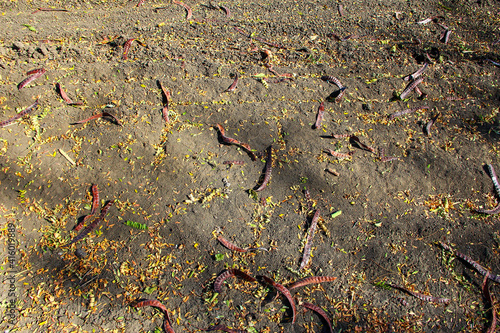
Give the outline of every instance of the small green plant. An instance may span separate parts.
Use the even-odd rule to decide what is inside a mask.
[[[143,224],[136,222],[128,220],[124,223],[127,225],[132,227],[136,229],[143,230],[149,229],[147,228],[149,227],[145,224]]]
[[[374,283],[375,286],[383,289],[390,290],[391,288],[387,283],[383,281],[379,281],[379,282]]]

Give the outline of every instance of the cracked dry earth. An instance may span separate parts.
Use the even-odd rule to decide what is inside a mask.
[[[482,275],[500,273],[498,215],[476,212],[494,208],[500,202],[486,165],[499,168],[499,1],[236,1],[215,3],[207,1],[23,1],[7,0],[0,2],[0,121],[7,121],[38,100],[39,105],[0,128],[0,217],[2,248],[2,331],[16,332],[162,332],[166,310],[174,332],[198,332],[218,324],[245,332],[494,332],[499,288],[495,281],[485,286]],[[297,311],[293,324],[291,303],[273,288],[267,277],[283,286],[313,276],[331,276],[336,280],[290,290]],[[231,277],[221,284],[220,294],[214,291],[215,278],[229,268],[260,278],[260,283]],[[410,81],[402,80],[427,64],[420,84],[400,99]],[[218,240],[219,236],[242,248],[262,247],[269,251],[231,251]],[[42,69],[46,71],[19,90],[18,86],[31,70]],[[272,163],[271,179],[263,191],[256,191],[263,181],[267,161]],[[79,233],[73,229],[94,209],[96,213],[84,222],[81,239],[69,244]],[[159,308],[136,306],[139,299],[159,300]],[[485,268],[481,271],[457,256],[458,250]],[[308,237],[312,250],[306,266],[301,268]],[[321,307],[332,326],[313,310],[308,303]],[[102,220],[97,217],[106,203],[109,209]],[[337,78],[346,89],[342,89],[325,75]],[[311,228],[319,209],[316,233]],[[316,120],[322,104],[323,121]]]

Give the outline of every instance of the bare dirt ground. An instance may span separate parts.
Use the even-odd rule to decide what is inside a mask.
[[[494,272],[500,273],[498,215],[478,214],[475,209],[496,207],[499,201],[486,165],[499,167],[499,88],[499,1],[237,1],[214,3],[185,0],[193,16],[181,5],[164,1],[84,1],[5,1],[0,2],[0,122],[38,101],[39,107],[0,130],[0,168],[3,287],[0,291],[4,316],[0,329],[11,332],[162,332],[164,314],[151,307],[134,308],[131,304],[140,298],[157,299],[167,307],[174,332],[195,332],[219,323],[244,332],[330,332],[324,320],[300,304],[307,301],[323,308],[336,332],[482,332],[490,327],[498,307],[490,305],[482,290],[483,274],[438,245],[440,240]],[[264,275],[283,285],[311,276],[334,276],[336,281],[291,290],[297,304],[296,323],[291,324],[292,308],[284,296],[273,299],[272,287],[229,277],[218,294],[214,292],[214,279],[227,268],[237,268],[253,276]],[[103,205],[115,200],[104,220],[83,239],[65,247],[78,233],[72,229],[92,210],[92,184],[97,186],[100,196],[97,217]],[[319,209],[320,217],[309,265],[299,269],[313,214]],[[422,83],[402,101],[399,97],[409,82],[402,79],[425,65]],[[263,191],[254,191],[262,182],[268,146],[273,145],[271,181]],[[219,235],[242,247],[264,247],[270,251],[232,252],[216,240]],[[389,285],[397,285],[414,292],[450,300],[444,304],[421,300]],[[257,160],[241,146],[225,144],[216,124],[224,127],[226,135],[249,145]],[[22,89],[17,89],[29,71],[42,68],[47,72]],[[347,88],[342,99],[336,100],[339,88],[320,77],[335,76]],[[161,112],[166,102],[159,83],[170,92],[167,123]],[[71,106],[60,97],[57,82],[73,101],[84,104]],[[321,102],[325,110],[321,125],[313,129]],[[390,119],[394,112],[426,106],[418,111]],[[74,123],[104,112],[114,114],[80,124]],[[324,152],[328,149],[353,156],[342,160]],[[385,161],[378,153],[380,149],[397,160]],[[134,39],[126,58],[123,50],[128,39]],[[224,165],[229,160],[244,161],[244,165]],[[490,293],[498,298],[498,285],[492,284]],[[226,91],[238,75],[236,90]],[[425,128],[431,119],[436,119],[428,134]],[[416,22],[435,17],[425,25]]]

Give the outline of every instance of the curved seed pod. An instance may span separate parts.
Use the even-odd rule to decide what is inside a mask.
[[[296,323],[295,322],[296,312],[296,307],[295,302],[289,290],[282,285],[277,283],[273,280],[272,279],[265,276],[261,276],[262,280],[266,283],[273,286],[276,290],[280,291],[287,299],[292,308],[292,324]]]
[[[225,129],[222,127],[223,126],[217,123],[216,125],[219,131],[221,136],[224,137],[225,135]]]
[[[339,94],[335,99],[336,102],[340,102],[344,95],[347,89],[347,87],[344,87],[340,88],[340,90]]]
[[[31,70],[26,73],[26,75],[31,75],[38,74],[43,73],[41,74],[45,73],[45,69],[41,68],[42,69],[37,69]]]
[[[305,302],[301,305],[315,312],[321,316],[326,322],[328,324],[329,330],[332,333],[333,333],[333,330],[332,325],[325,311],[323,311],[320,307],[310,303]]]
[[[246,249],[241,248],[230,242],[220,235],[219,235],[217,239],[222,245],[230,250],[238,252],[246,253],[245,252],[261,250],[268,252],[268,250],[262,247],[254,248],[244,248]]]
[[[47,71],[43,68],[40,69],[32,70],[28,72],[27,71],[27,75],[32,75],[30,76],[22,81],[22,82],[18,84],[18,90],[20,90],[30,83],[32,82],[44,74]]]
[[[157,308],[164,313],[165,318],[164,319],[163,327],[166,333],[175,333],[172,327],[171,326],[167,308],[163,305],[160,301],[156,300],[141,299],[136,301],[131,305],[137,308],[147,306],[152,306]]]
[[[379,148],[379,157],[382,162],[388,162],[394,160],[398,160],[398,158],[393,156],[385,156],[383,148]]]
[[[497,321],[496,308],[493,298],[490,293],[488,285],[489,274],[486,274],[483,280],[482,287],[483,295],[486,301],[485,307],[491,309],[491,313],[492,318],[490,326],[487,330],[486,333],[494,333],[496,328]]]
[[[82,239],[89,233],[94,229],[96,228],[99,223],[100,222],[104,219],[112,205],[114,204],[114,200],[110,200],[101,210],[100,216],[96,219],[80,233],[80,234],[73,238],[73,240],[64,247],[67,247],[81,240]]]
[[[217,239],[222,245],[232,251],[240,252],[245,253],[243,252],[247,252],[247,250],[239,247],[233,244],[220,235],[219,235]]]
[[[317,209],[312,219],[304,249],[303,258],[299,269],[301,270],[308,264],[310,257],[312,245],[312,241],[316,230],[318,220],[320,215],[320,211],[318,210]]]
[[[290,290],[301,287],[311,284],[316,284],[326,282],[331,282],[336,280],[337,278],[336,277],[324,276],[315,276],[311,277],[308,277],[293,283],[286,287]]]
[[[351,136],[351,134],[333,134],[332,132],[332,137],[336,139],[345,138],[350,138]]]
[[[93,198],[91,212],[89,215],[85,216],[83,220],[73,229],[76,231],[80,231],[84,225],[86,220],[95,215],[96,211],[99,206],[99,192],[96,184],[92,184],[92,192]]]
[[[452,252],[458,257],[470,265],[475,269],[482,275],[484,276],[488,275],[489,279],[495,282],[500,283],[500,276],[493,274],[488,270],[481,266],[480,264],[473,260],[468,256],[455,250],[454,250],[446,244],[442,242],[439,242],[440,246],[444,248],[444,249]]]
[[[444,304],[446,304],[450,302],[450,300],[446,298],[442,298],[436,297],[430,295],[426,295],[416,292],[411,291],[406,288],[393,284],[388,284],[393,288],[398,289],[411,295],[421,300],[429,302]]]
[[[350,158],[351,158],[354,153],[355,152],[350,152],[346,154],[342,153],[336,152],[330,149],[325,149],[324,153],[325,152],[328,153],[333,156],[341,159]]]
[[[4,127],[10,124],[16,120],[21,118],[25,115],[29,113],[35,109],[38,105],[38,98],[32,105],[7,120],[0,122],[0,128]]]
[[[432,117],[430,121],[427,124],[425,128],[425,132],[427,136],[429,136],[431,135],[431,131],[430,133],[431,128],[438,118],[439,116],[439,114],[435,115],[437,116]]]
[[[449,40],[449,38],[451,34],[451,30],[447,29],[443,32],[443,38],[442,36],[441,41],[445,44],[447,44]]]
[[[485,214],[496,214],[500,213],[500,204],[494,208],[490,210],[482,209],[475,209],[474,211],[478,213]]]
[[[256,279],[244,272],[237,269],[228,269],[219,275],[216,279],[214,283],[214,291],[218,293],[221,293],[221,288],[223,283],[227,278],[235,276],[250,282],[254,282],[257,280]]]
[[[225,136],[225,131],[221,124],[216,124],[219,130],[221,137],[221,138],[224,143],[230,144],[241,145],[241,144],[238,140]]]
[[[155,299],[154,300],[146,299],[142,299],[135,301],[132,305],[133,307],[138,308],[146,306],[152,306],[157,308],[163,312],[163,313],[167,313],[167,308],[159,301]]]
[[[226,164],[237,165],[244,165],[245,163],[244,161],[236,160],[227,160],[229,161],[224,161],[223,164],[228,165]]]
[[[227,7],[224,6],[220,6],[218,7],[226,13],[226,17],[230,17],[231,15],[230,9]]]
[[[362,143],[358,137],[353,135],[349,138],[354,142],[362,149],[366,150],[370,152],[375,153],[375,149]]]
[[[392,120],[396,118],[397,117],[407,114],[415,112],[422,109],[429,109],[429,107],[425,106],[418,106],[420,107],[410,108],[412,109],[407,109],[394,113],[389,116],[389,120]]]
[[[187,20],[191,19],[192,15],[192,11],[190,7],[183,3],[175,0],[172,1],[172,2],[178,5],[182,6],[186,9],[187,13],[186,20]]]
[[[175,333],[171,325],[170,320],[167,313],[165,313],[165,315],[163,327],[165,331],[165,332],[170,333]]]
[[[272,145],[268,147],[268,154],[265,167],[264,179],[262,183],[255,191],[257,192],[261,191],[265,189],[271,177],[272,167]]]
[[[498,196],[500,196],[500,186],[494,169],[492,165],[488,163],[487,167],[491,178]],[[475,211],[479,213],[488,214],[496,214],[500,212],[500,203],[498,206],[490,210],[480,209],[476,209]]]
[[[490,176],[494,185],[497,195],[500,196],[500,185],[498,182],[498,180],[494,169],[492,165],[493,164],[487,164],[487,167],[490,174]]]
[[[251,150],[250,146],[235,139],[225,136],[225,131],[221,124],[216,124],[217,127],[219,131],[222,141],[227,144],[233,144],[237,145],[241,147],[250,155],[251,159],[255,161],[256,160],[256,156],[255,155]]]
[[[423,80],[423,78],[421,77],[419,78],[418,78],[414,81],[408,84],[408,85],[402,93],[401,92],[400,99],[402,100],[413,90],[417,87],[417,85],[421,83]]]
[[[225,92],[230,92],[234,91],[237,87],[238,81],[239,78],[237,73],[236,72],[234,80],[232,84],[230,86]]]
[[[59,93],[63,99],[66,103],[71,104],[73,104],[73,102],[67,95],[60,84],[61,83],[56,83],[56,87],[57,87]]]
[[[316,120],[314,127],[314,129],[316,129],[320,127],[324,116],[324,102],[321,102],[321,103],[318,109]]]
[[[102,112],[104,113],[97,114],[86,119],[73,123],[71,125],[82,124],[92,120],[108,116],[114,119],[117,124],[121,126],[123,126],[119,120],[114,115],[107,112]]]
[[[321,80],[328,82],[333,83],[340,89],[344,88],[343,84],[335,77],[331,76],[323,76],[322,75]]]
[[[168,118],[169,109],[168,111],[170,100],[171,95],[169,91],[164,87],[160,81],[158,81],[160,85],[162,91],[164,95],[166,102],[162,111],[163,117],[163,119],[168,123],[169,121],[169,116]]]
[[[128,53],[130,48],[132,44],[135,39],[136,38],[130,38],[125,42],[123,50],[123,58],[125,61],[128,57]]]
[[[412,74],[409,75],[403,78],[404,81],[412,81],[416,79],[427,69],[428,65],[427,61],[421,68]]]

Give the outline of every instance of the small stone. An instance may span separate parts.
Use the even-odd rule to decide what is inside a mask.
[[[13,48],[18,50],[22,50],[26,48],[26,45],[23,43],[19,41],[15,41],[14,43],[13,41]]]
[[[83,249],[79,248],[75,251],[75,255],[80,259],[86,258],[87,254]]]
[[[28,57],[33,58],[36,52],[36,49],[34,47],[30,46],[27,51],[27,53]]]
[[[38,50],[43,56],[48,56],[50,53],[45,46],[40,46]]]

